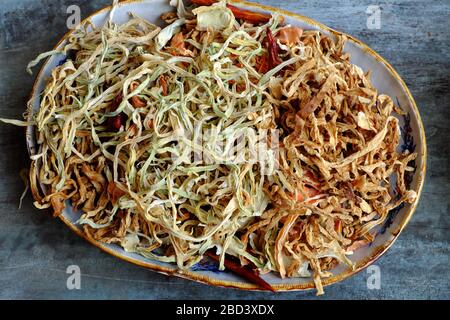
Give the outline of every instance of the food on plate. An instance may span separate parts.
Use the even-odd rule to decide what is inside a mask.
[[[413,202],[417,195],[405,185],[405,172],[414,170],[409,164],[417,154],[399,151],[400,130],[396,116],[404,113],[390,97],[380,93],[370,83],[370,74],[350,62],[350,55],[343,51],[346,36],[330,35],[285,24],[282,16],[251,12],[222,2],[194,0],[188,8],[182,1],[170,1],[177,9],[161,17],[167,24],[162,28],[131,13],[129,22],[118,26],[110,21],[100,28],[86,22],[69,37],[62,52],[69,57],[54,69],[40,98],[40,108],[26,123],[35,125],[39,150],[31,157],[30,186],[37,208],[51,208],[57,217],[69,204],[81,213],[79,221],[88,237],[106,243],[114,243],[148,258],[176,264],[181,269],[190,268],[215,251],[221,270],[228,265],[233,269],[238,265],[262,273],[275,272],[281,277],[313,277],[319,295],[323,292],[322,281],[339,262],[354,267],[349,257],[355,250],[373,241],[376,228],[386,220],[390,211],[405,202]],[[40,56],[30,64],[29,69],[47,56],[59,53],[54,51]],[[258,151],[263,160],[253,161]]]

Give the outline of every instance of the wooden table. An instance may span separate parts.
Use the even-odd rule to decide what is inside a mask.
[[[318,0],[259,0],[258,2],[303,14],[360,39],[377,51],[393,65],[407,83],[419,107],[426,128],[429,151],[427,180],[419,206],[410,223],[390,250],[376,263],[381,269],[381,290],[368,290],[366,282],[369,275],[364,271],[346,281],[326,288],[326,295],[320,298],[367,299],[450,298],[450,266],[449,251],[450,229],[450,132],[450,84],[449,80],[450,60],[450,5],[447,0],[381,1],[362,1],[338,0],[326,3]],[[257,293],[212,287],[176,278],[170,278],[127,263],[101,252],[68,230],[60,221],[33,207],[31,196],[25,198],[22,208],[18,210],[19,198],[24,186],[19,176],[20,170],[28,164],[23,128],[0,124],[0,298],[126,298],[173,299],[180,298],[289,299],[316,298],[313,291],[277,294]],[[112,2],[108,0],[60,0],[48,1],[26,0],[1,0],[0,5],[0,116],[18,118],[23,112],[34,79],[25,72],[25,65],[39,53],[50,49],[66,31],[67,7],[73,4],[80,6],[83,17]],[[80,266],[82,274],[81,290],[68,290],[66,269],[71,264]],[[367,29],[367,7],[377,4],[381,10],[381,29]]]

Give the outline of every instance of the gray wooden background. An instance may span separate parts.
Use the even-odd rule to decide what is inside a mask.
[[[426,183],[418,209],[406,229],[388,252],[376,263],[381,269],[381,290],[368,290],[366,282],[369,275],[364,271],[341,283],[325,288],[326,294],[319,299],[450,299],[449,219],[450,203],[450,76],[450,0],[383,1],[373,0],[358,1],[344,0],[327,1],[309,0],[256,0],[260,2],[306,15],[339,30],[346,32],[360,39],[377,51],[391,63],[405,80],[417,102],[425,124],[429,149],[428,171]],[[102,299],[173,299],[182,298],[203,299],[295,299],[316,298],[313,291],[275,294],[271,293],[254,293],[230,289],[216,288],[158,274],[119,260],[90,245],[67,229],[60,221],[33,207],[30,195],[26,197],[22,209],[18,209],[19,197],[24,187],[18,174],[28,163],[23,129],[12,126],[0,125],[0,298],[9,299],[97,298]],[[67,7],[72,4],[80,5],[83,18],[108,4],[111,0],[0,0],[0,116],[18,118],[22,113],[34,79],[25,72],[25,65],[39,53],[50,49],[66,31]],[[66,268],[73,264],[78,265],[82,271],[81,290],[68,290]],[[367,9],[371,4],[381,7],[381,30],[370,30],[366,27]]]

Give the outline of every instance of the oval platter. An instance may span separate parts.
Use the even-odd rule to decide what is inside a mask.
[[[346,34],[348,39],[343,51],[350,53],[352,63],[361,67],[364,72],[372,71],[371,80],[374,86],[379,92],[391,96],[396,104],[402,107],[407,115],[399,117],[402,136],[400,149],[418,153],[418,157],[413,164],[415,170],[406,177],[406,184],[419,195],[414,203],[404,205],[394,210],[384,224],[376,230],[377,234],[373,243],[357,250],[349,257],[356,265],[355,269],[351,270],[340,264],[332,270],[333,276],[323,280],[324,285],[332,284],[343,280],[362,270],[379,258],[390,247],[411,218],[417,206],[423,186],[426,170],[426,146],[425,133],[418,109],[412,96],[406,85],[392,66],[374,51],[362,42]],[[226,271],[219,271],[216,264],[211,262],[201,262],[189,270],[178,270],[176,265],[157,261],[146,258],[134,253],[127,252],[117,245],[101,243],[86,237],[77,221],[80,214],[68,206],[59,217],[70,229],[100,249],[118,258],[161,273],[168,274],[216,286],[232,287],[249,290],[259,290],[257,286],[234,274]],[[120,1],[114,12],[113,21],[118,24],[126,23],[130,11],[156,24],[161,25],[160,14],[175,9],[169,5],[169,0]],[[286,23],[306,29],[319,30],[328,35],[343,34],[304,16],[261,5],[243,1],[230,1],[236,6],[250,10],[268,13],[278,13],[284,16]],[[43,91],[46,80],[51,74],[51,70],[66,58],[62,55],[54,55],[45,62],[37,77],[31,93],[32,109],[30,115],[39,108],[39,95]],[[262,276],[277,291],[302,290],[315,288],[312,278],[296,278],[282,279],[275,274],[270,273]],[[111,6],[96,12],[87,18],[96,26],[101,26],[107,21]],[[27,130],[26,139],[30,155],[35,154],[37,147],[33,126],[29,126]],[[66,39],[71,35],[69,31],[54,48],[63,48]]]

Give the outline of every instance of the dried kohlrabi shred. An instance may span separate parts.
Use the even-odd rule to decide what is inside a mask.
[[[333,39],[319,32],[282,25],[278,16],[263,24],[245,21],[236,18],[223,2],[210,7],[198,7],[192,11],[180,1],[172,1],[178,13],[165,14],[163,19],[172,23],[162,29],[134,15],[122,26],[110,22],[100,29],[87,24],[74,32],[63,51],[72,57],[54,69],[41,98],[39,111],[27,122],[8,122],[19,125],[36,124],[38,151],[32,158],[30,170],[30,188],[38,208],[53,208],[55,216],[61,214],[67,201],[82,212],[79,220],[88,236],[99,241],[119,244],[129,251],[154,259],[177,264],[179,268],[188,268],[199,262],[208,249],[220,247],[221,267],[226,253],[239,257],[243,264],[253,263],[261,272],[275,271],[282,277],[313,277],[319,294],[323,293],[322,280],[332,275],[330,271],[338,262],[354,267],[348,256],[359,247],[373,240],[373,229],[385,221],[390,210],[405,202],[414,202],[416,194],[405,186],[404,177],[416,155],[397,152],[400,135],[394,111],[398,109],[388,96],[378,94],[365,73],[349,62],[349,55],[342,51],[346,37],[336,35]],[[227,164],[227,156],[214,146],[233,137],[242,129],[276,129],[280,133],[278,154],[271,153],[273,174],[266,176],[257,163]],[[206,128],[215,131],[210,144],[199,145],[186,138]],[[257,148],[257,141],[250,135],[233,150],[246,157]],[[190,150],[204,155],[209,161],[189,162]],[[399,195],[395,199],[391,191],[394,175]]]

